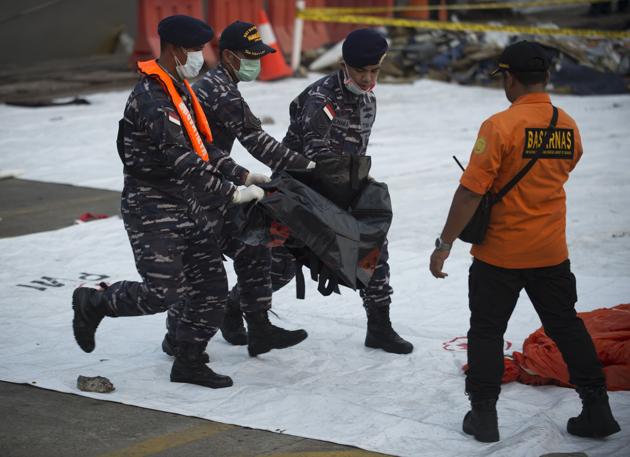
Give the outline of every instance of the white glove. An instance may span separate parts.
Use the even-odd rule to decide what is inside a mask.
[[[243,204],[254,200],[258,201],[264,197],[264,190],[256,185],[249,185],[247,188],[237,189],[233,195],[232,203],[237,204]]]
[[[253,173],[249,172],[247,176],[245,182],[245,186],[264,184],[270,181],[269,177],[265,175],[257,173]]]
[[[316,163],[313,161],[309,161],[308,165],[307,165],[306,169],[314,169],[316,167]]]

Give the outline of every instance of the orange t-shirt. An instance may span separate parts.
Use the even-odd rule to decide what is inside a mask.
[[[583,152],[579,132],[575,121],[559,108],[558,118],[555,130],[542,156],[531,169],[492,209],[489,227],[484,242],[471,248],[471,254],[479,260],[503,268],[533,268],[557,265],[568,258],[565,230],[566,222],[566,198],[563,186]],[[536,152],[552,118],[552,106],[548,93],[533,93],[519,97],[508,109],[492,116],[482,124],[467,167],[460,181],[461,185],[478,194],[484,194],[491,189],[495,194],[519,172]]]

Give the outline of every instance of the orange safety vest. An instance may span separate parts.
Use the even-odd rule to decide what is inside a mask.
[[[140,61],[137,63],[139,71],[143,74],[149,76],[155,76],[159,81],[169,96],[179,115],[184,125],[187,134],[197,155],[204,161],[209,161],[208,153],[199,132],[200,130],[208,143],[212,143],[213,139],[211,131],[206,117],[197,97],[192,88],[186,79],[183,81],[191,97],[193,107],[197,123],[197,126],[192,118],[189,109],[183,101],[174,84],[172,79],[166,71],[154,60]]]

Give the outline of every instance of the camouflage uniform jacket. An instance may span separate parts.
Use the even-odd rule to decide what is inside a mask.
[[[290,125],[283,142],[289,148],[302,154],[309,159],[315,161],[323,156],[338,155],[365,155],[376,112],[376,99],[372,93],[357,96],[347,90],[343,84],[344,72],[340,70],[317,81],[309,86],[293,100],[290,106]]]
[[[291,150],[262,130],[260,121],[252,112],[239,91],[237,85],[223,65],[209,71],[193,85],[195,91],[201,103],[210,125],[216,146],[229,153],[236,138],[250,154],[274,171],[290,168],[305,168],[309,161],[299,154]]]
[[[158,81],[152,77],[142,76],[130,95],[125,108],[124,116],[119,125],[118,143],[119,153],[124,166],[124,185],[121,208],[125,222],[145,231],[185,228],[193,225],[200,215],[210,210],[219,208],[223,210],[232,197],[236,188],[225,177],[237,184],[244,183],[247,170],[239,166],[215,146],[206,143],[210,161],[203,162],[195,152],[185,132],[184,127],[169,97]],[[184,86],[173,78],[176,87],[194,118],[194,112]]]

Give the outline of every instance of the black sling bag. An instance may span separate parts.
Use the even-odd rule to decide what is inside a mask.
[[[503,198],[529,171],[540,157],[547,146],[552,133],[556,125],[558,114],[557,108],[553,105],[553,112],[551,121],[549,126],[545,133],[545,137],[535,155],[496,195],[489,191],[484,194],[478,207],[471,219],[458,237],[462,241],[474,244],[481,244],[485,237],[489,223],[492,206]],[[464,169],[456,158],[454,157],[460,168]]]

